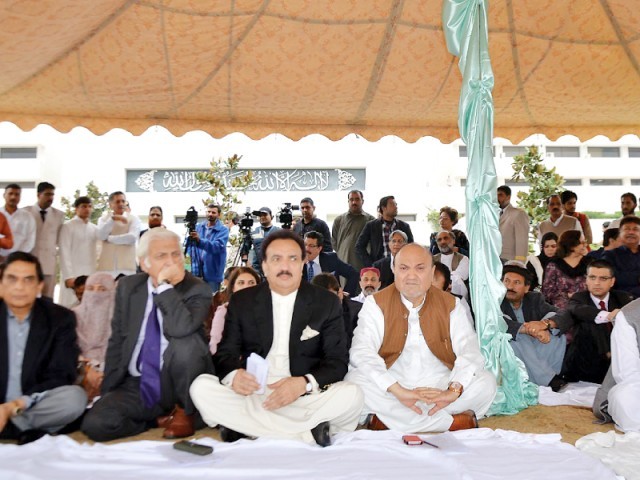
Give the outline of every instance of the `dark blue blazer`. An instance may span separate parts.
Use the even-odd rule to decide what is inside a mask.
[[[359,280],[359,275],[353,267],[339,259],[336,253],[333,252],[329,253],[321,252],[318,257],[322,272],[327,272],[332,274],[338,278],[341,276],[346,279],[346,284],[344,290],[352,296],[355,296],[357,291]],[[305,263],[303,273],[303,278],[307,280],[307,266]]]

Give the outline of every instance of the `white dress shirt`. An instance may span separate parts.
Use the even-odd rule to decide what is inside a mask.
[[[8,213],[5,207],[0,207],[0,211],[7,219],[13,236],[14,244],[11,249],[0,249],[0,256],[6,257],[11,253],[15,251],[31,252],[35,248],[36,234],[36,224],[32,215],[28,212],[18,208],[13,214]]]

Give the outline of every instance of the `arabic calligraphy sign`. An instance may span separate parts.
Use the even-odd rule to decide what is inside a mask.
[[[252,169],[254,180],[247,191],[335,191],[357,189],[364,190],[366,181],[366,169],[314,169]],[[199,170],[193,169],[171,170],[126,170],[126,192],[207,192],[210,185],[198,181],[196,174]],[[230,188],[233,178],[244,175],[247,170],[233,170],[224,174],[225,185]]]

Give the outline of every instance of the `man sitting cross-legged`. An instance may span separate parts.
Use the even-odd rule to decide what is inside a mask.
[[[528,292],[531,282],[529,273],[522,263],[514,261],[507,263],[503,269],[502,281],[507,290],[501,305],[501,309],[507,324],[507,331],[512,337],[510,344],[518,358],[523,361],[532,382],[542,386],[550,386],[553,391],[557,391],[567,383],[560,375],[566,347],[566,340],[564,335],[560,335],[557,326],[555,319],[557,308],[545,301],[543,296],[537,292]]]
[[[431,285],[434,271],[431,254],[425,246],[410,244],[401,248],[394,261],[395,283],[367,298],[361,310],[350,353],[351,368],[346,379],[360,386],[365,393],[363,416],[370,414],[367,427],[374,429],[387,428],[407,432],[443,431],[477,427],[476,416],[484,415],[493,401],[496,390],[496,381],[493,375],[485,369],[476,334],[463,307],[455,297]]]
[[[162,435],[166,438],[193,436],[196,414],[189,392],[190,384],[198,375],[212,371],[211,357],[204,336],[204,324],[211,302],[211,288],[204,282],[184,270],[184,260],[180,238],[174,232],[156,227],[141,237],[138,249],[139,263],[145,272],[123,278],[118,282],[112,328],[106,354],[104,379],[101,387],[102,397],[85,416],[81,429],[94,441],[106,441],[141,433],[153,426],[166,427]]]
[[[611,337],[611,349],[612,357],[611,366],[600,388],[597,392],[594,400],[593,409],[595,416],[605,421],[614,421],[623,432],[640,432],[640,410],[637,405],[640,397],[640,299],[636,299],[622,308],[617,315]]]
[[[362,405],[362,393],[358,387],[342,381],[347,371],[348,354],[343,312],[337,296],[325,289],[301,282],[305,256],[304,243],[298,235],[288,230],[280,230],[269,235],[262,243],[262,268],[268,282],[233,294],[229,303],[223,337],[214,359],[217,376],[201,375],[191,385],[191,397],[209,426],[220,425],[222,441],[233,441],[244,436],[291,438],[326,446],[330,444],[330,432],[354,431]],[[253,353],[267,360],[268,368],[265,390],[256,377],[247,371]]]

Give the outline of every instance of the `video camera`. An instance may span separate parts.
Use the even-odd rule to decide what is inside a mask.
[[[198,222],[198,213],[192,205],[187,211],[183,220],[183,221],[187,228],[189,233],[196,231],[196,226]]]
[[[284,203],[277,214],[276,218],[278,222],[282,224],[282,229],[290,229],[292,225],[293,219],[293,210],[298,210],[301,208],[297,205],[293,205],[290,203]]]
[[[254,222],[253,216],[258,215],[260,212],[251,211],[250,207],[247,207],[244,216],[240,219],[240,223],[239,228],[241,233],[245,235],[250,234],[253,226]]]

